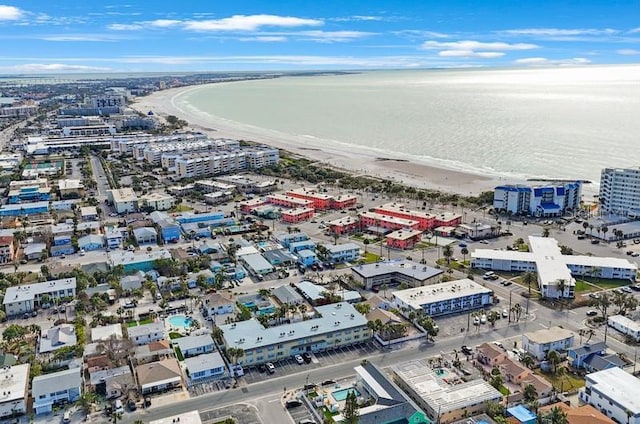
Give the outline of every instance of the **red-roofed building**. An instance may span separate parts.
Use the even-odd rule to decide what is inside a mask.
[[[297,208],[313,208],[315,203],[311,200],[279,194],[270,194],[272,195],[267,196],[268,203],[279,206],[296,209]]]
[[[0,263],[10,263],[14,261],[16,252],[14,246],[14,240],[13,236],[10,235],[6,236],[0,236]]]
[[[243,213],[249,214],[250,213],[255,209],[259,207],[263,206],[267,204],[267,200],[260,198],[252,198],[254,199],[249,199],[241,202],[239,203],[240,209]]]
[[[343,209],[355,207],[358,203],[358,199],[356,195],[347,194],[343,194],[338,196],[333,199],[332,206],[333,209]]]
[[[374,212],[365,211],[360,213],[361,227],[364,229],[368,227],[372,227],[381,228],[389,230],[397,230],[405,228],[412,229],[419,229],[419,222],[417,221],[383,214]]]
[[[417,211],[406,208],[403,204],[397,203],[388,203],[375,208],[374,211],[381,214],[419,222],[417,229],[424,231],[434,227],[435,220],[435,216],[425,212]]]
[[[329,195],[312,190],[304,188],[298,188],[286,192],[286,195],[297,198],[312,201],[314,209],[326,210],[332,208],[333,197]]]
[[[455,227],[462,223],[462,215],[454,213],[446,212],[448,213],[443,213],[435,215],[435,221],[434,225],[437,227],[443,226],[446,227]]]
[[[350,216],[346,216],[341,218],[331,221],[327,223],[328,228],[331,233],[340,235],[345,234],[349,234],[356,231],[360,230],[360,220],[356,217]]]

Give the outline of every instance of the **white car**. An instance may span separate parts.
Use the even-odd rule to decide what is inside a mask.
[[[485,314],[483,314],[480,319],[480,323],[483,324],[485,324],[487,322],[487,318]]]
[[[508,309],[503,309],[502,312],[502,316],[503,318],[507,318],[509,315],[508,311],[506,310]]]
[[[480,319],[478,317],[474,317],[473,322],[474,325],[479,325],[480,323]]]
[[[303,365],[305,362],[302,356],[300,355],[295,355],[294,357],[296,361],[299,365]]]

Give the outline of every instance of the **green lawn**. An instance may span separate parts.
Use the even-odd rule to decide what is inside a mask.
[[[367,263],[371,263],[378,262],[380,258],[380,256],[376,254],[371,252],[368,252],[363,254],[363,258],[366,264]]]
[[[181,348],[175,347],[175,352],[176,356],[179,361],[183,361],[184,359],[184,357],[180,349]]]
[[[594,278],[587,278],[586,281],[596,285],[602,289],[608,289],[620,287],[625,286],[630,284],[629,280],[610,279]]]
[[[599,290],[599,287],[597,287],[592,284],[582,280],[576,280],[575,290],[574,288],[575,293],[585,293],[597,291]]]
[[[194,210],[190,207],[182,204],[178,204],[169,210],[169,212],[186,212]]]
[[[451,268],[459,271],[466,272],[468,269],[468,261],[463,262],[461,261],[451,261],[448,265],[446,259],[441,258],[436,261],[437,264],[441,266],[451,267]]]
[[[126,323],[126,325],[128,328],[137,326],[139,324],[135,321],[130,321]]]
[[[551,383],[557,391],[566,391],[579,388],[585,386],[585,382],[582,378],[572,375],[568,373],[561,376],[557,376],[550,373],[544,373],[537,369],[533,371],[539,375],[543,377]]]
[[[499,390],[503,396],[508,396],[510,393],[509,389],[503,385],[501,386],[500,386]]]
[[[170,332],[169,335],[169,337],[171,340],[183,337],[180,333],[176,332]]]
[[[151,318],[146,318],[144,319],[139,321],[139,325],[141,325],[153,323],[153,319]]]

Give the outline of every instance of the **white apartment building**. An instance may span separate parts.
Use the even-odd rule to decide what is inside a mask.
[[[640,213],[640,168],[619,169],[615,168],[604,168],[601,173],[599,198],[601,212],[622,215],[627,215],[638,216]]]
[[[67,278],[39,283],[28,284],[17,286],[7,287],[3,302],[7,316],[11,316],[33,311],[36,306],[41,306],[43,297],[45,295],[49,297],[51,303],[58,299],[71,297],[75,297],[76,293],[76,277]]]
[[[26,413],[29,383],[29,374],[30,364],[22,364],[5,367],[0,368],[0,384],[1,388],[0,401],[0,418],[8,417],[14,415],[20,415]]]
[[[179,153],[190,151],[219,150],[231,150],[238,147],[239,142],[232,140],[233,143],[222,140],[202,139],[196,139],[192,140],[188,140],[146,145],[143,151],[144,159],[148,162],[156,165],[161,163],[161,159],[164,154]]]
[[[247,170],[246,153],[242,151],[236,152],[219,152],[197,153],[189,155],[185,155],[181,158],[176,160],[176,173],[179,178],[189,178],[216,175],[240,171]]]
[[[165,333],[165,326],[163,322],[156,322],[127,328],[128,337],[135,345],[140,346],[156,341],[164,340],[166,338]]]
[[[608,369],[585,375],[585,387],[579,391],[579,396],[580,400],[591,405],[618,423],[640,424],[640,380],[618,367],[613,367]]]
[[[136,194],[132,188],[123,188],[119,189],[107,190],[107,197],[113,204],[117,212],[118,213],[137,212],[139,207],[138,202],[138,198]]]
[[[549,351],[555,351],[560,352],[568,350],[573,344],[575,336],[573,332],[562,328],[558,326],[554,326],[547,329],[543,329],[523,334],[522,339],[522,345],[524,350],[539,360],[543,360]]]

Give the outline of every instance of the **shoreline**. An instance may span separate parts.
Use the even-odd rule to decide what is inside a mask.
[[[451,169],[441,166],[415,162],[402,157],[382,156],[380,152],[349,144],[335,143],[323,146],[315,144],[324,141],[310,136],[290,134],[231,121],[195,110],[186,110],[178,105],[179,98],[190,91],[203,88],[208,85],[197,85],[158,91],[146,96],[136,98],[130,107],[146,115],[151,110],[158,118],[173,115],[188,122],[191,129],[202,132],[213,138],[229,138],[256,142],[286,150],[292,153],[337,169],[359,175],[389,180],[414,187],[474,197],[484,191],[493,191],[494,187],[501,184],[526,184],[526,180],[516,180],[495,175],[484,175]]]

